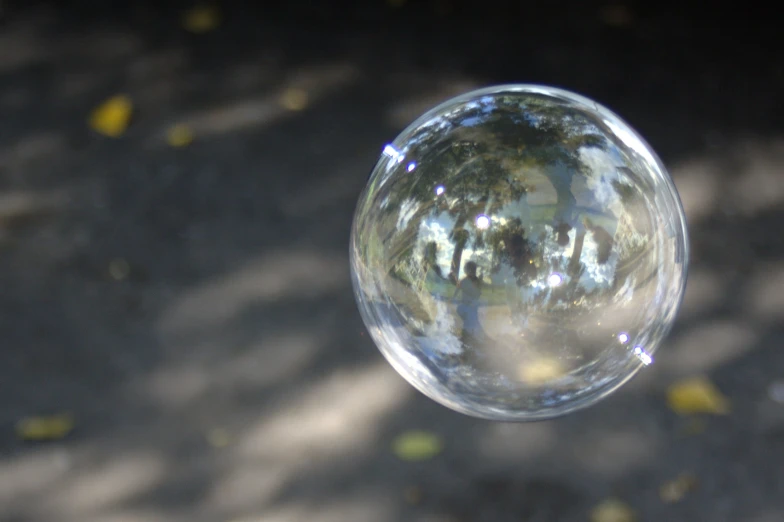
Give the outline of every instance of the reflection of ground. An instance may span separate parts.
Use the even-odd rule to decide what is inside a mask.
[[[784,368],[781,291],[784,274],[782,152],[776,17],[745,19],[733,3],[731,32],[717,30],[719,3],[682,19],[668,6],[647,5],[657,16],[582,2],[573,6],[491,8],[410,2],[397,10],[380,1],[334,12],[305,1],[253,12],[226,1],[221,30],[195,37],[179,30],[179,12],[149,2],[73,3],[66,19],[37,1],[22,13],[5,1],[0,21],[0,339],[0,519],[19,522],[435,522],[586,521],[595,505],[611,496],[628,504],[641,520],[778,522],[784,518],[784,409],[767,392]],[[620,392],[595,408],[555,421],[523,425],[487,423],[451,413],[412,391],[379,356],[359,319],[350,288],[346,242],[354,203],[382,144],[430,103],[475,85],[521,77],[567,86],[604,101],[636,125],[672,168],[689,212],[694,258],[687,296],[676,330],[657,354],[657,362]],[[729,416],[680,417],[667,409],[664,390],[675,378],[706,373],[733,402]],[[120,90],[136,101],[135,121],[122,139],[101,139],[84,130],[86,114],[96,103]],[[65,440],[33,444],[15,439],[14,423],[27,415],[73,412],[76,430]],[[443,453],[426,462],[400,462],[389,450],[394,437],[410,428],[436,432],[445,441]],[[194,146],[175,150],[165,144],[166,130],[177,121],[193,122]],[[698,487],[673,503],[659,489],[685,471],[698,477]],[[311,93],[302,111],[285,110],[279,99],[292,88]]]

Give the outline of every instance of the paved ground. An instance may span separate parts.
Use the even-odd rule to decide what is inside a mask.
[[[784,521],[784,406],[769,397],[768,386],[784,376],[784,235],[784,156],[781,46],[773,16],[647,8],[605,9],[591,3],[539,7],[420,2],[395,8],[379,2],[334,2],[328,9],[304,0],[253,12],[227,4],[218,30],[196,37],[179,28],[179,4],[76,2],[57,11],[40,2],[0,11],[0,519],[14,522],[301,521],[381,522],[582,521],[606,497],[622,498],[643,521]],[[382,145],[423,109],[452,94],[502,80],[550,83],[590,95],[616,110],[645,135],[670,166],[689,213],[694,255],[688,295],[677,327],[652,368],[602,405],[557,421],[527,425],[490,424],[451,413],[414,392],[387,366],[364,333],[348,284],[347,239],[354,202]],[[705,372],[733,402],[732,414],[695,420],[677,417],[666,405],[663,392],[676,378]],[[124,136],[114,140],[93,134],[84,121],[92,106],[119,92],[135,100],[134,121]],[[61,441],[28,444],[15,438],[14,424],[24,416],[73,411],[76,429]],[[399,462],[389,450],[390,440],[409,428],[434,431],[445,439],[444,452],[424,463]],[[659,486],[686,471],[700,483],[678,503],[662,502]],[[187,122],[197,135],[190,148],[171,149],[163,137],[168,126]],[[278,100],[293,88],[309,92],[308,106],[288,111]]]

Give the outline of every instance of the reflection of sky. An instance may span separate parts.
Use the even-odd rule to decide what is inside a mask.
[[[612,250],[608,259],[605,264],[601,265],[596,262],[597,256],[598,245],[594,240],[591,233],[587,233],[584,241],[581,259],[585,266],[585,270],[580,279],[580,284],[589,292],[597,288],[607,287],[611,285],[619,258],[617,249]]]
[[[462,353],[463,349],[460,339],[455,334],[457,328],[455,322],[455,316],[450,311],[446,303],[440,302],[435,302],[435,316],[433,322],[425,326],[425,335],[418,338],[418,341],[423,352],[428,355],[435,353],[444,354],[457,354]]]
[[[484,122],[484,119],[478,116],[473,116],[464,119],[461,121],[461,125],[464,126],[474,126],[480,124]]]
[[[612,181],[620,181],[621,177],[618,171],[618,166],[624,164],[616,148],[611,146],[609,152],[596,149],[584,149],[580,151],[581,159],[589,170],[591,174],[585,178],[584,184],[585,188],[584,192],[578,195],[578,203],[585,206],[605,209],[617,217],[623,213],[623,207],[619,196],[612,185]],[[613,230],[607,230],[612,234]]]
[[[401,205],[396,226],[399,231],[407,227],[408,224],[416,212],[418,205],[416,201],[412,199],[406,199]]]

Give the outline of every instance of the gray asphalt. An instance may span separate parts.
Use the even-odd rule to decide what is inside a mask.
[[[589,520],[592,508],[607,498],[621,499],[644,521],[784,521],[784,407],[768,390],[784,376],[784,235],[783,65],[775,20],[749,13],[665,9],[652,5],[610,10],[588,3],[537,8],[521,5],[416,2],[395,9],[381,2],[337,2],[323,9],[305,1],[250,11],[228,2],[217,30],[197,37],[179,28],[179,5],[75,2],[58,10],[38,2],[0,10],[0,519],[15,522],[165,521],[478,522]],[[556,421],[520,425],[487,423],[450,412],[413,391],[385,362],[369,340],[357,312],[348,278],[347,239],[354,203],[383,144],[432,104],[473,87],[510,81],[554,84],[592,97],[616,111],[643,134],[670,167],[687,209],[694,251],[688,293],[676,327],[651,368],[599,406]],[[665,389],[678,378],[706,374],[733,403],[730,415],[684,418],[670,411]],[[129,131],[117,140],[96,135],[85,123],[91,108],[116,93],[126,93],[136,104]],[[444,452],[422,463],[400,462],[390,450],[391,440],[410,429],[430,430],[444,438]],[[14,426],[21,418],[72,411],[75,429],[61,441],[19,441]],[[695,476],[699,484],[676,503],[663,501],[659,486],[683,473]],[[177,122],[190,124],[196,140],[186,149],[166,145],[165,130]],[[293,88],[310,95],[303,110],[285,109],[279,99]]]

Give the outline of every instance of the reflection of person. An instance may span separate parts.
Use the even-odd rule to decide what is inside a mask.
[[[559,245],[564,247],[568,245],[570,240],[568,234],[568,233],[572,228],[570,225],[564,222],[562,222],[555,227],[556,236],[556,240]]]
[[[423,254],[424,262],[424,267],[426,271],[433,270],[439,277],[443,278],[441,268],[438,264],[437,260],[438,252],[438,245],[434,240],[425,245]]]
[[[482,337],[483,333],[478,315],[482,288],[482,281],[477,275],[477,266],[475,262],[469,261],[464,266],[465,277],[459,282],[455,291],[454,298],[458,300],[457,312],[463,322],[463,329],[465,333],[476,338]]]
[[[422,289],[426,290],[430,296],[436,299],[440,299],[447,296],[442,296],[442,287],[447,281],[443,274],[441,267],[437,262],[438,252],[438,247],[437,242],[433,241],[425,245],[422,267],[424,273],[422,281]]]

